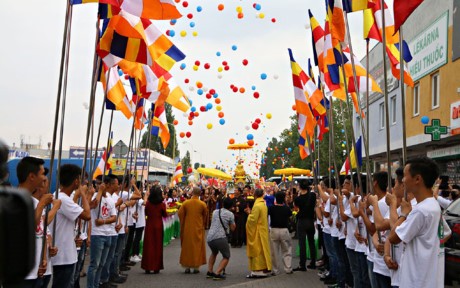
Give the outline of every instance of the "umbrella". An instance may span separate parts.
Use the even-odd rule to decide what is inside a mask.
[[[309,169],[291,168],[285,168],[283,169],[278,169],[274,171],[274,174],[277,175],[310,175],[311,171]]]
[[[197,172],[203,175],[211,177],[216,178],[223,180],[228,180],[226,181],[232,180],[232,176],[217,169],[211,168],[199,168],[198,167]]]
[[[230,150],[241,150],[252,149],[253,147],[246,143],[242,143],[240,144],[234,144],[228,145],[227,149]]]

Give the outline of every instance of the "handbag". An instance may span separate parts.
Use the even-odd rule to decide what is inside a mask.
[[[231,243],[232,237],[231,238],[231,233],[228,233],[227,230],[228,229],[226,229],[221,217],[221,209],[219,209],[219,218],[222,226],[225,232],[228,243]]]

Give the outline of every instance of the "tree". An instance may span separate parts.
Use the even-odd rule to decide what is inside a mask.
[[[191,168],[191,158],[190,153],[187,149],[187,151],[185,155],[182,159],[181,161],[183,173],[185,175],[189,174],[187,172],[187,170],[190,166]]]
[[[164,155],[172,158],[181,156],[179,154],[175,126],[171,124],[174,122],[175,118],[172,113],[172,109],[170,104],[165,103],[165,108],[168,125],[170,136],[170,140],[165,150],[162,144],[160,137],[154,136],[150,136],[150,149],[156,152],[160,153]],[[143,148],[147,148],[148,144],[149,135],[149,131],[147,131],[142,135],[141,146]],[[149,111],[149,118],[150,120],[151,111]]]

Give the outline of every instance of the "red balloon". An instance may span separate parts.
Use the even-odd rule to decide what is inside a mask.
[[[189,83],[189,79],[187,77],[184,81],[186,84]]]
[[[201,112],[205,112],[206,111],[206,107],[205,106],[201,106],[200,109]]]
[[[192,19],[193,18],[193,14],[191,13],[190,12],[187,16],[187,18]]]
[[[259,92],[254,92],[253,94],[254,98],[258,99],[260,96]]]
[[[252,127],[255,131],[256,130],[259,128],[259,124],[255,122],[253,124],[252,122]]]
[[[186,137],[189,138],[191,137],[191,132],[186,132]]]
[[[214,89],[210,89],[209,92],[209,94],[214,95],[216,94],[216,91]]]
[[[259,124],[261,123],[261,120],[258,118],[256,118],[255,121],[258,125]]]
[[[211,99],[212,97],[212,95],[208,93],[207,92],[206,97],[207,99]]]
[[[210,68],[210,64],[209,63],[205,63],[204,67],[205,69],[209,69]]]
[[[186,7],[184,8],[188,7],[188,3],[189,2],[185,1],[182,3],[183,7]]]
[[[231,68],[229,66],[225,66],[224,69],[226,71],[227,71]]]
[[[222,64],[223,66],[227,66],[228,65],[227,61],[223,61]]]
[[[195,63],[196,66],[200,66],[200,61],[198,60],[196,60]]]
[[[190,167],[188,168],[187,169],[187,173],[190,174],[193,172],[192,168]]]
[[[230,86],[231,90],[232,89],[236,86],[232,84]]]
[[[248,64],[248,60],[246,59],[245,58],[242,62],[244,66],[245,65],[246,66]]]
[[[275,20],[277,19],[273,18],[270,20],[274,23],[277,21]]]
[[[238,92],[238,87],[234,86],[232,90],[234,91],[232,92],[236,92],[234,93]]]

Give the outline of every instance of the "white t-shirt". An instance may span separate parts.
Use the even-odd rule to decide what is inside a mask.
[[[394,270],[390,269],[391,285],[394,286],[400,286],[400,276],[401,266],[400,268],[401,262],[401,258],[404,248],[404,243],[403,242],[396,244],[392,245],[392,250],[391,254],[393,259],[398,265],[399,266],[397,270]],[[390,211],[389,209],[384,217],[386,219],[390,219]],[[402,215],[401,214],[401,208],[399,207],[398,206],[397,211],[398,216]]]
[[[98,217],[99,213],[99,219],[107,220],[109,218],[116,215],[116,211],[115,206],[110,196],[107,192],[106,197],[101,197],[101,202],[95,208],[91,210],[91,220],[92,228],[91,235],[98,236],[111,236],[113,228],[111,224],[105,224],[100,226],[96,226],[95,221]],[[92,199],[94,200],[98,195],[94,194]],[[99,211],[100,206],[100,213]]]
[[[338,236],[339,240],[345,239],[346,238],[345,234],[346,226],[347,226],[346,222],[342,221],[341,218],[339,211],[339,208],[341,208],[337,206],[338,209],[337,210],[338,216],[342,223],[342,225],[340,229],[339,230],[339,234]],[[345,210],[346,206],[348,202],[346,198],[347,197],[343,197],[342,204],[343,202],[343,207],[344,211],[341,212],[344,212]]]
[[[134,220],[133,215],[135,212],[135,205],[132,206],[128,208],[128,213],[127,226],[133,226],[134,222],[135,224],[135,218]],[[131,200],[133,193],[128,193],[127,191],[123,191],[121,194],[124,201]],[[126,219],[122,220],[124,221],[123,223],[125,226],[126,220]]]
[[[356,228],[360,234],[364,239],[367,239],[367,230],[363,220],[361,216],[360,216],[356,219],[358,219]],[[356,243],[355,250],[356,252],[365,253],[367,254],[368,252],[368,246],[363,242],[364,243],[359,243],[355,237]],[[357,202],[359,206],[359,201],[361,201],[361,196],[358,196]],[[354,238],[354,233],[353,236]]]
[[[146,221],[145,212],[145,206],[142,204],[144,203],[143,199],[139,199],[141,200],[138,200],[135,206],[137,205],[138,213],[138,219],[136,223],[136,228],[146,227],[145,226]]]
[[[43,243],[44,217],[45,213],[45,209],[43,209],[42,217],[40,219],[40,223],[36,226],[35,233],[35,240],[36,244],[35,255],[35,263],[33,268],[25,278],[29,280],[37,279],[38,275],[37,275],[40,262],[41,254],[41,250]],[[52,264],[50,260],[48,246],[45,250],[47,254],[47,267],[46,271],[44,275],[51,275],[52,270],[51,269]],[[39,202],[36,198],[32,197],[31,196],[34,207],[34,211],[37,207]],[[47,235],[51,235],[49,229],[47,229]]]
[[[330,213],[330,215],[327,219],[326,217],[326,222],[328,222],[329,218],[332,218],[333,222],[332,221],[332,225],[329,226],[329,230],[332,237],[338,237],[338,233],[339,233],[338,229],[336,226],[337,215],[336,210],[337,210],[335,205],[333,205],[330,203],[330,199],[328,199],[325,206],[324,211]]]
[[[357,219],[353,217],[350,205],[354,205],[350,203],[348,198],[344,197],[344,214],[350,218],[346,221],[346,225],[347,233],[345,243],[346,247],[353,250],[355,249],[357,241],[354,235],[354,234],[356,230],[357,223]],[[352,199],[353,195],[351,192],[350,199],[351,197]]]
[[[125,234],[125,229],[124,229],[126,218],[126,208],[122,211],[116,208],[118,216],[118,223],[122,224],[122,226],[120,230],[119,229],[118,234]],[[113,193],[112,196],[114,203],[116,203],[120,197],[117,193]],[[122,196],[123,202],[125,202],[125,201]]]
[[[442,209],[447,209],[448,207],[452,202],[452,200],[444,198],[445,197],[439,196],[438,195],[437,200],[439,204]]]
[[[378,273],[385,276],[390,277],[390,273],[389,269],[386,265],[383,256],[380,255],[375,248],[372,251],[373,255],[374,265],[373,272]],[[385,199],[387,197],[382,197],[378,202],[378,204],[382,217],[385,217],[389,210],[389,206],[386,204]],[[388,235],[389,231],[381,231],[377,233],[379,233],[381,237],[382,244],[384,244]],[[372,209],[373,212],[371,222],[375,223],[374,222],[374,209]]]
[[[401,240],[405,243],[404,251],[401,260],[401,268],[400,287],[413,287],[421,288],[425,287],[429,288],[440,287],[444,287],[444,282],[437,279],[439,275],[444,275],[444,271],[438,271],[445,267],[439,267],[439,257],[445,258],[440,253],[440,240],[438,235],[441,215],[441,210],[437,201],[433,197],[429,197],[416,205],[409,214],[404,222],[396,228],[396,233]]]
[[[323,232],[328,234],[332,233],[330,232],[331,228],[328,221],[329,218],[328,218],[323,215]],[[324,203],[323,204],[323,208],[325,212],[329,212],[326,210],[329,210],[330,199],[328,197],[328,200]],[[327,192],[326,194],[328,195]]]
[[[73,264],[77,262],[77,250],[75,240],[75,221],[84,210],[68,196],[64,192],[59,192],[59,198],[61,201],[61,205],[54,220],[52,221],[56,221],[56,235],[52,235],[55,239],[55,245],[59,250],[57,255],[50,259],[52,259],[53,266]]]
[[[108,201],[111,201],[114,208],[112,209],[115,211],[115,215],[119,214],[118,213],[117,209],[115,205],[117,201],[118,201],[119,196],[114,193],[113,194],[107,193]],[[117,224],[117,222],[114,222],[110,224],[111,228],[112,229],[108,230],[109,234],[108,236],[118,236],[118,232],[116,231],[115,227]],[[118,200],[116,201],[114,201],[115,197]],[[116,196],[113,196],[114,195]]]

